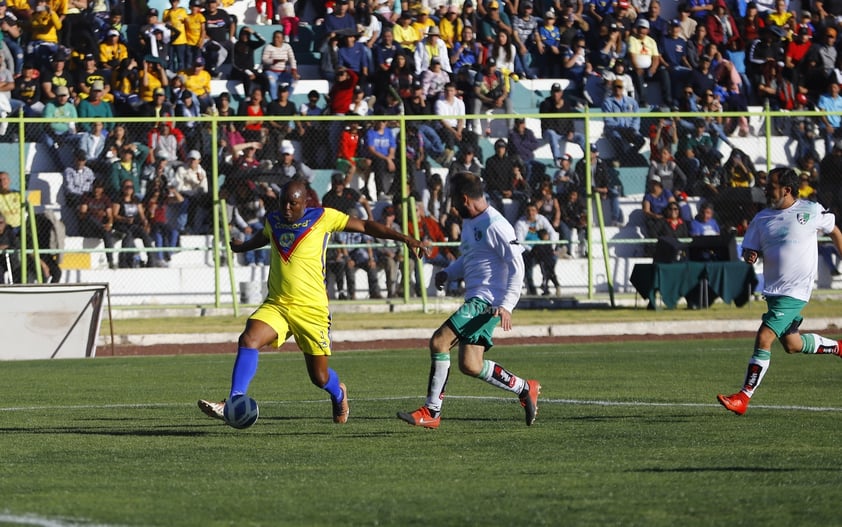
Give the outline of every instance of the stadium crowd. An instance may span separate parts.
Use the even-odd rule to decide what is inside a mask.
[[[743,229],[763,201],[757,193],[762,174],[737,147],[723,160],[718,145],[754,133],[745,117],[723,117],[718,113],[767,104],[773,109],[842,110],[842,56],[838,61],[837,17],[842,16],[842,4],[817,1],[796,14],[785,1],[688,0],[678,5],[676,19],[664,19],[659,0],[369,0],[316,2],[257,0],[257,25],[244,25],[225,10],[234,0],[172,0],[162,12],[143,3],[96,0],[0,0],[0,114],[67,118],[148,117],[149,125],[52,123],[27,127],[27,137],[38,137],[65,175],[64,198],[79,214],[62,218],[70,234],[100,237],[107,247],[140,239],[148,246],[175,247],[182,233],[210,233],[210,185],[219,185],[231,212],[231,232],[240,241],[258,227],[284,182],[296,177],[310,182],[315,170],[334,170],[331,192],[322,197],[311,191],[311,204],[329,203],[368,218],[392,222],[385,211],[400,213],[401,148],[406,150],[409,191],[417,196],[420,233],[432,242],[458,241],[460,222],[447,200],[449,174],[466,170],[482,176],[491,202],[502,211],[505,200],[514,200],[524,240],[559,240],[562,257],[584,256],[587,247],[572,248],[573,232],[582,240],[585,163],[570,156],[565,144],[586,145],[573,120],[546,115],[579,111],[586,105],[624,114],[648,108],[700,113],[696,119],[643,119],[632,115],[606,118],[604,135],[615,155],[603,159],[596,144],[591,145],[594,190],[608,201],[607,221],[619,226],[626,222],[617,202],[623,191],[617,168],[630,165],[650,166],[648,189],[659,182],[667,198],[650,199],[651,237],[666,205],[695,195],[713,204],[723,229]],[[775,121],[773,133],[793,137],[806,187],[841,218],[838,175],[842,156],[842,121],[834,114],[818,119],[797,118]],[[540,105],[541,138],[521,118],[507,121],[505,138],[493,132],[491,120],[463,118],[495,111],[512,114],[512,88],[519,80],[540,77],[558,79]],[[297,56],[304,27],[311,31],[318,64],[309,74],[329,81],[328,93],[310,91],[304,104],[289,99],[303,72]],[[197,117],[203,114],[244,117],[221,125],[220,152],[212,152],[209,127],[195,121],[173,122],[167,117]],[[262,118],[295,115],[378,115],[383,119],[355,122],[281,121]],[[340,255],[342,276],[350,264],[372,269],[381,257],[370,250],[363,256]],[[398,135],[397,115],[431,115],[430,120],[409,121],[405,140]],[[241,82],[242,91],[214,93],[214,77]],[[549,269],[554,253],[527,256],[529,263]],[[144,265],[165,266],[169,253],[151,253]],[[0,124],[0,141],[17,142],[16,129]],[[443,265],[455,256],[445,248],[429,258]],[[534,151],[549,143],[552,160],[536,159]],[[483,160],[481,140],[493,139],[493,154]],[[111,266],[140,266],[137,258],[123,258]],[[265,254],[250,254],[246,263],[264,264]],[[271,39],[265,39],[256,26],[273,25]],[[224,183],[209,168],[216,155]],[[532,208],[549,221],[549,230],[538,224]],[[814,146],[823,139],[827,155],[820,159]],[[548,270],[542,289],[557,281]],[[393,270],[387,292],[395,295]],[[639,154],[648,145],[649,159]],[[444,178],[433,166],[447,169]]]

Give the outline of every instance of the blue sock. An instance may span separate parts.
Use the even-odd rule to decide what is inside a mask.
[[[342,398],[344,397],[339,385],[340,383],[338,375],[332,368],[328,368],[328,380],[323,389],[329,393],[333,402],[341,402]]]
[[[257,370],[259,351],[253,348],[239,347],[232,373],[231,388],[229,398],[235,395],[243,394],[247,393],[248,387]]]

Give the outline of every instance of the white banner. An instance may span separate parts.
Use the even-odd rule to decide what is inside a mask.
[[[82,358],[95,356],[103,304],[108,287],[107,284],[43,284],[20,285],[0,285],[0,334],[5,336],[0,347],[0,360],[20,360],[62,358]]]

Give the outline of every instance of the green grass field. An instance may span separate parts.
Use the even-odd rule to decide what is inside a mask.
[[[715,525],[824,526],[842,523],[838,495],[841,484],[842,360],[828,356],[787,356],[775,348],[771,368],[745,417],[734,416],[714,403],[717,391],[732,392],[741,383],[752,342],[743,339],[529,347],[499,345],[489,356],[513,371],[543,382],[538,421],[527,428],[515,397],[452,371],[440,430],[414,429],[394,417],[397,410],[411,410],[422,404],[429,362],[424,350],[337,353],[331,361],[350,390],[351,418],[345,426],[333,425],[327,395],[310,385],[299,353],[264,354],[250,393],[261,403],[261,418],[253,428],[240,432],[201,415],[194,403],[200,397],[222,397],[227,393],[232,355],[117,358],[3,363],[4,381],[0,387],[0,525],[153,525],[157,526],[342,525],[571,525],[710,526]]]

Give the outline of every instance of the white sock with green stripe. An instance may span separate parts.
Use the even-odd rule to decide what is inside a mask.
[[[451,364],[449,353],[437,353],[432,355],[431,365],[428,384],[428,392],[425,406],[436,414],[441,411],[442,405]]]
[[[771,353],[767,350],[755,349],[754,353],[751,358],[747,370],[746,377],[742,391],[751,398],[754,392],[760,384],[768,369],[771,357]]]
[[[810,333],[810,334],[801,334],[802,348],[801,352],[805,354],[839,354],[839,342],[833,339],[826,338],[819,335]]]
[[[484,360],[482,370],[478,377],[492,385],[505,390],[510,391],[516,394],[520,394],[523,390],[525,385],[525,380],[513,374],[495,362],[488,360]]]

